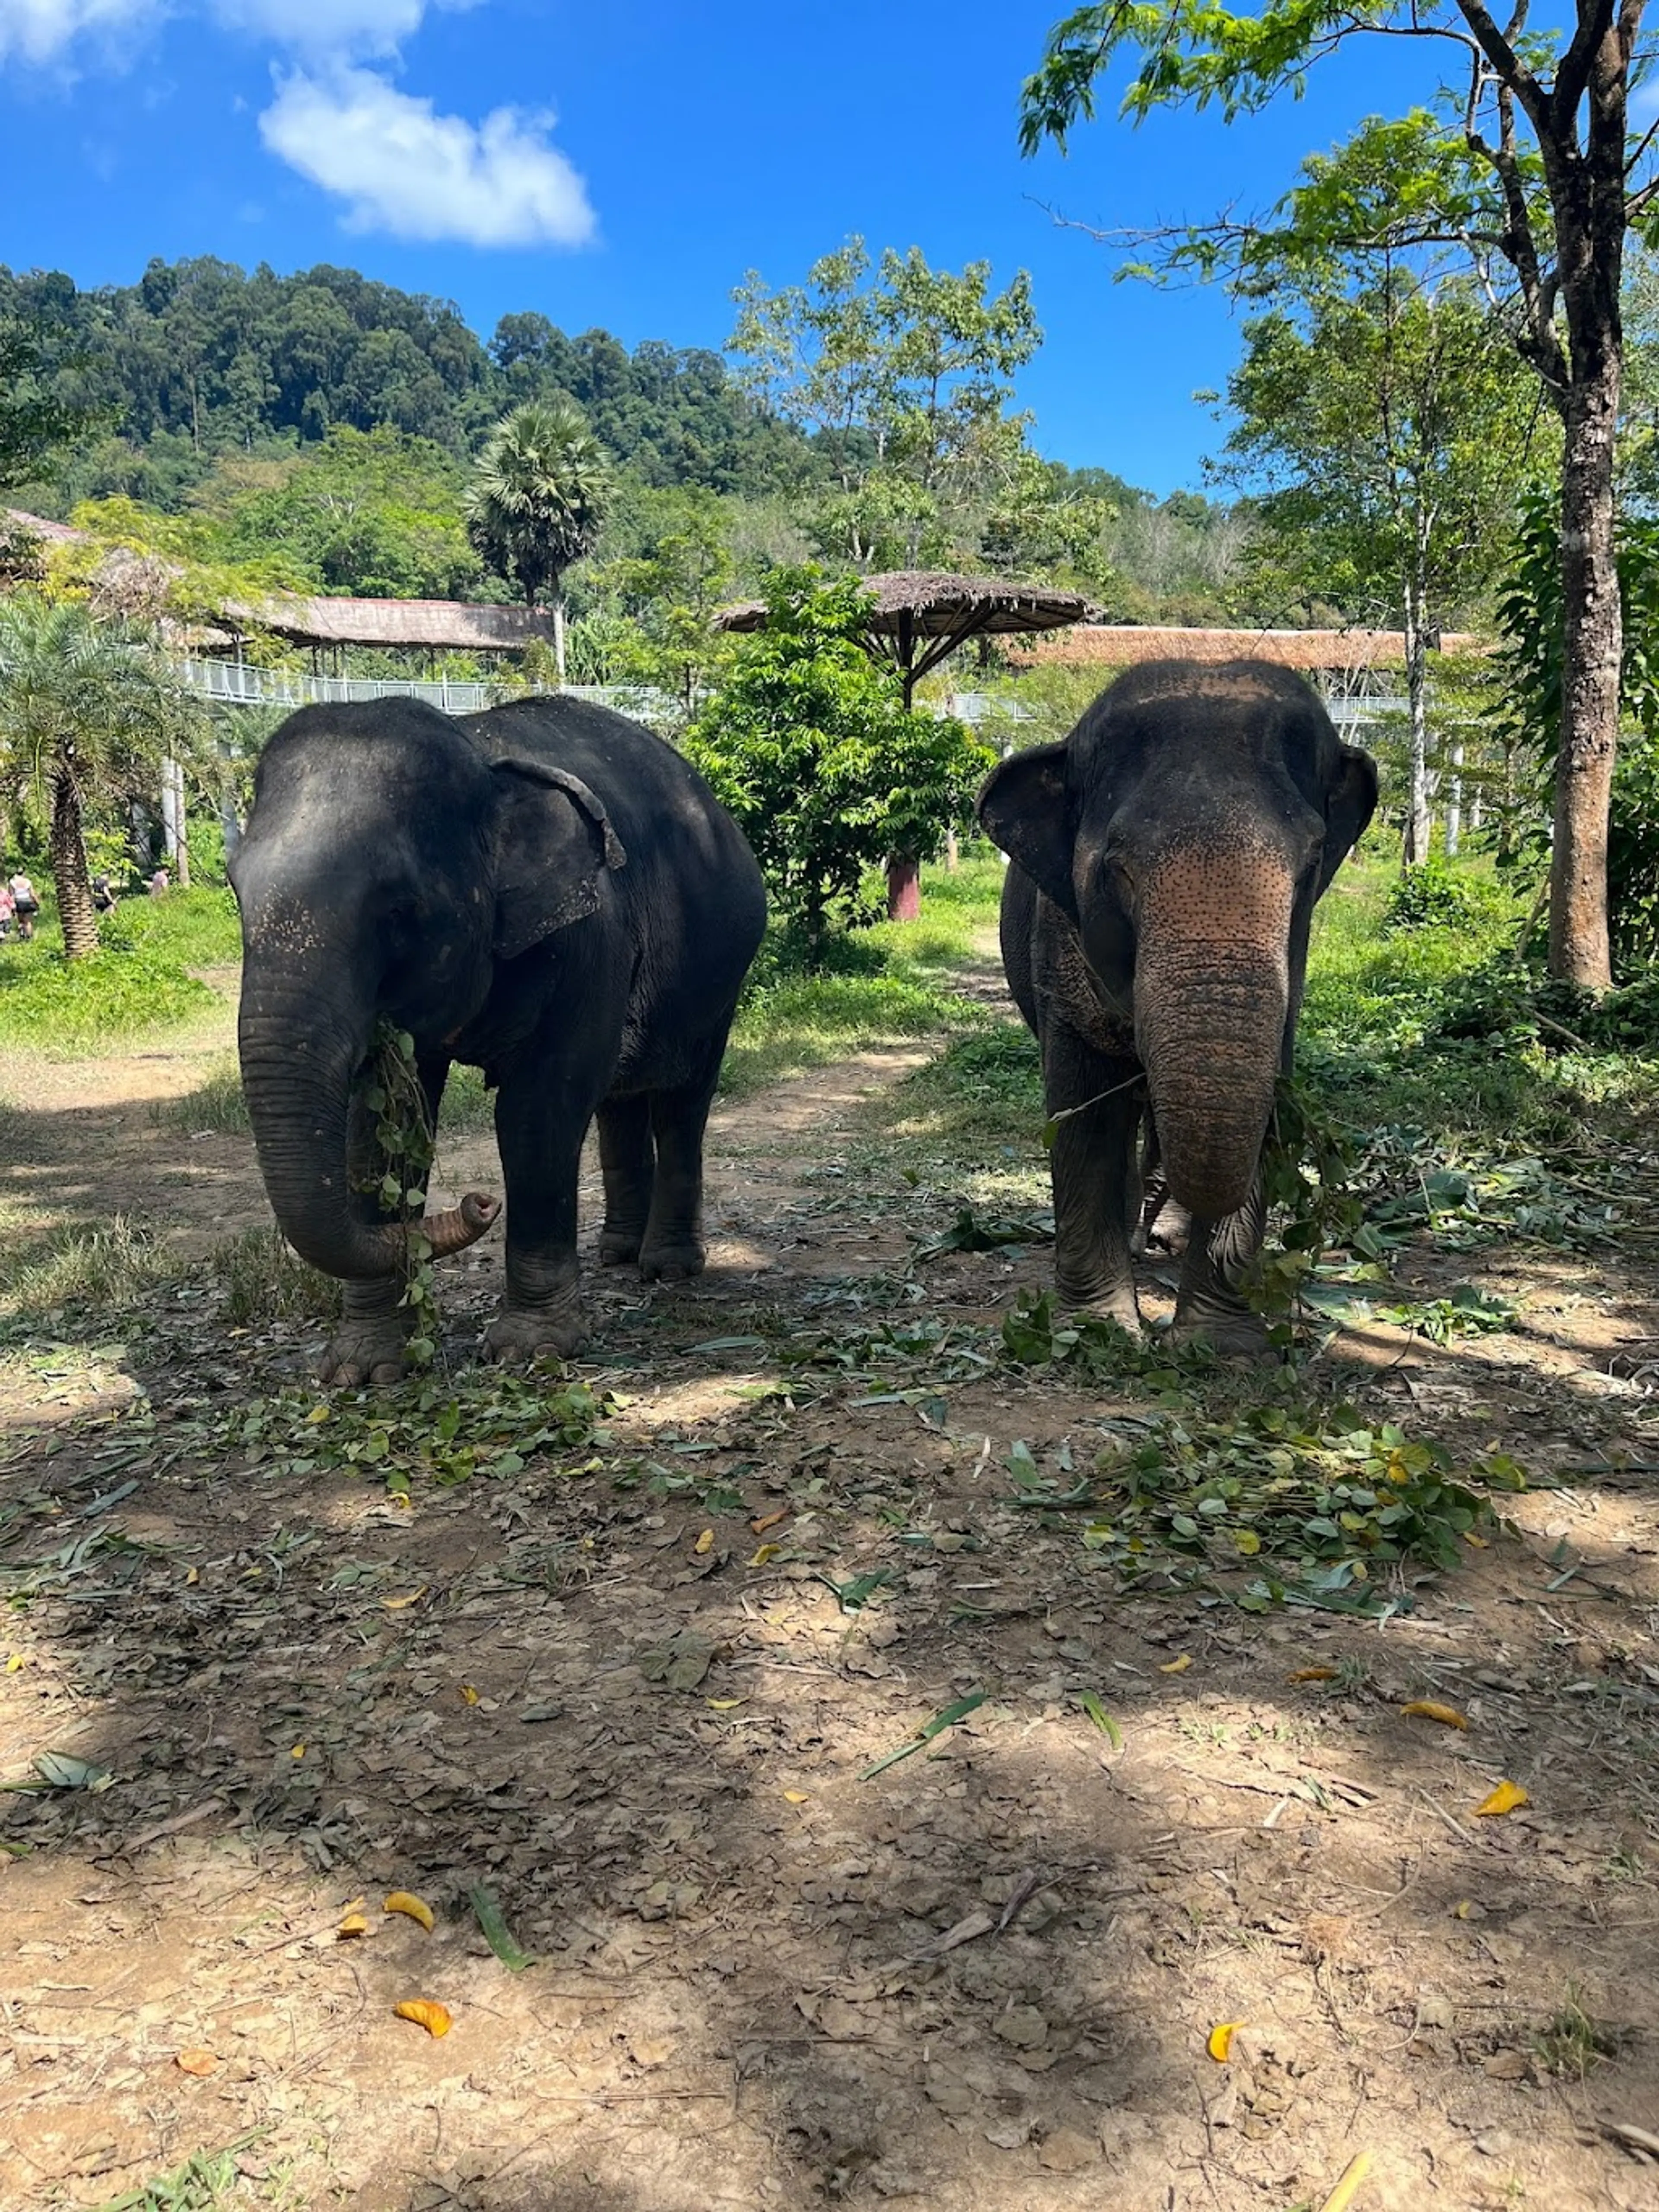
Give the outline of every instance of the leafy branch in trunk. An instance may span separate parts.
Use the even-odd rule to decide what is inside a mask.
[[[414,1325],[404,1351],[409,1364],[416,1369],[429,1367],[435,1358],[439,1328],[434,1249],[419,1225],[427,1204],[427,1188],[435,1152],[435,1129],[416,1064],[414,1037],[382,1018],[377,1024],[360,1103],[374,1118],[374,1165],[362,1184],[390,1218],[413,1221],[405,1239],[402,1306],[410,1310]]]

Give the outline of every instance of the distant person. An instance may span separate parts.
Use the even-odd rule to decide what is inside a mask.
[[[108,874],[101,872],[92,877],[90,888],[94,908],[100,915],[108,915],[115,911],[118,902]]]
[[[15,913],[20,939],[25,943],[33,939],[35,919],[40,910],[39,901],[31,880],[27,874],[21,872],[10,878],[9,888]]]
[[[168,870],[164,866],[158,868],[149,880],[148,888],[149,896],[158,897],[165,896],[170,889],[170,877]]]
[[[9,936],[15,920],[15,908],[9,883],[0,878],[0,943],[4,942]]]

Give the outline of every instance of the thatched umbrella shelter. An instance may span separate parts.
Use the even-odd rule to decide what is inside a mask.
[[[881,573],[864,580],[871,602],[864,641],[872,659],[894,667],[901,677],[905,708],[910,708],[916,683],[977,635],[1036,634],[1088,621],[1098,612],[1082,594],[1011,582],[1007,580],[916,570]],[[748,634],[764,628],[769,616],[765,602],[751,600],[725,609],[715,617],[716,628]]]
[[[872,659],[894,668],[901,679],[904,707],[910,709],[916,684],[971,638],[986,635],[1035,634],[1085,623],[1098,612],[1084,595],[988,577],[965,577],[943,572],[912,570],[882,573],[864,580],[870,600],[863,642]],[[919,863],[914,854],[894,854],[888,863],[889,914],[891,920],[914,919],[920,912]],[[716,626],[729,632],[750,634],[765,627],[769,611],[763,600],[728,606],[715,617]]]

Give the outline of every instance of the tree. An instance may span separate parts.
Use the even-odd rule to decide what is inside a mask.
[[[88,428],[95,419],[95,411],[61,395],[55,386],[59,365],[50,357],[45,319],[38,315],[21,317],[0,315],[0,490],[49,476],[56,450]]]
[[[79,603],[21,591],[0,603],[0,754],[9,782],[31,784],[49,812],[51,858],[67,958],[76,959],[95,951],[99,941],[82,825],[83,803],[92,791],[125,797],[137,781],[152,781],[161,760],[180,748],[182,714],[149,657]]]
[[[993,757],[956,721],[902,708],[892,676],[872,665],[862,643],[868,599],[855,578],[827,586],[815,568],[776,571],[768,585],[768,627],[745,641],[731,678],[688,732],[683,746],[736,818],[759,859],[777,907],[803,927],[811,958],[820,957],[832,906],[855,915],[863,873],[895,850],[929,856],[940,849],[948,827],[964,818]]]
[[[811,266],[805,284],[773,292],[754,270],[734,295],[739,315],[727,349],[742,361],[745,386],[785,418],[812,432],[836,471],[839,490],[822,519],[837,538],[839,551],[864,566],[913,565],[939,531],[946,540],[963,510],[1012,466],[1023,444],[1023,422],[1009,417],[1013,378],[1041,344],[1025,272],[993,295],[989,263],[971,263],[958,275],[931,270],[919,249],[884,251],[874,272],[863,239],[856,237]]]
[[[1228,383],[1228,401],[1236,418],[1223,453],[1224,471],[1269,487],[1253,504],[1261,531],[1259,556],[1277,567],[1280,585],[1314,592],[1354,615],[1395,622],[1404,630],[1411,767],[1403,859],[1409,867],[1428,858],[1430,828],[1427,742],[1428,653],[1434,634],[1491,579],[1504,555],[1536,413],[1515,376],[1513,350],[1472,286],[1455,277],[1438,285],[1387,251],[1358,268],[1326,264],[1283,271],[1274,295],[1285,303],[1246,323],[1244,359]]]
[[[610,462],[578,410],[568,403],[531,402],[515,410],[497,426],[480,456],[467,501],[469,534],[487,564],[519,585],[532,608],[544,592],[551,601],[558,682],[566,682],[563,577],[567,569],[592,550],[615,489]]]
[[[1640,173],[1655,131],[1631,143],[1626,112],[1646,0],[1573,0],[1560,37],[1528,29],[1529,0],[1515,0],[1506,23],[1474,0],[1266,0],[1254,15],[1213,9],[1204,0],[1088,0],[1054,28],[1041,66],[1024,85],[1021,137],[1028,153],[1095,113],[1095,86],[1121,51],[1139,58],[1122,106],[1134,118],[1161,106],[1218,103],[1226,119],[1258,110],[1285,88],[1298,88],[1315,62],[1358,36],[1419,40],[1457,54],[1465,88],[1452,123],[1420,112],[1390,129],[1413,155],[1413,179],[1404,209],[1422,242],[1458,246],[1489,283],[1502,278],[1515,303],[1516,346],[1540,376],[1565,430],[1560,509],[1564,675],[1552,863],[1550,965],[1554,975],[1598,990],[1610,982],[1607,899],[1608,815],[1618,732],[1621,626],[1615,562],[1615,433],[1620,410],[1622,343],[1620,289],[1626,228],[1653,208],[1659,180]],[[1352,218],[1338,199],[1322,210],[1336,235]]]

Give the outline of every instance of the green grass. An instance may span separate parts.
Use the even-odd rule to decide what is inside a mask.
[[[100,951],[83,961],[70,963],[63,958],[61,932],[50,898],[33,942],[25,945],[14,936],[0,947],[0,1049],[46,1051],[58,1055],[82,1056],[101,1047],[202,1018],[222,1002],[191,970],[227,965],[240,957],[234,900],[227,888],[170,893],[164,900],[129,900],[102,926]]]
[[[994,929],[1003,872],[996,857],[975,854],[953,875],[932,866],[922,872],[922,916],[910,924],[884,923],[831,939],[822,969],[806,973],[789,931],[775,924],[769,929],[739,1007],[720,1080],[721,1095],[735,1098],[860,1050],[983,1027],[988,1018],[951,987],[953,975],[975,952],[975,940]]]
[[[10,1334],[60,1323],[66,1312],[83,1308],[100,1318],[140,1307],[152,1291],[177,1276],[180,1262],[149,1224],[119,1213],[102,1225],[68,1224],[28,1239],[27,1224],[15,1216],[7,1223],[3,1254],[0,1255],[0,1329]]]
[[[179,1098],[159,1103],[154,1110],[158,1124],[189,1133],[250,1133],[251,1127],[235,1053],[228,1051],[210,1066],[207,1073],[192,1091]],[[494,1130],[494,1098],[485,1089],[481,1070],[459,1066],[453,1070],[445,1091],[441,1121],[441,1136]]]

